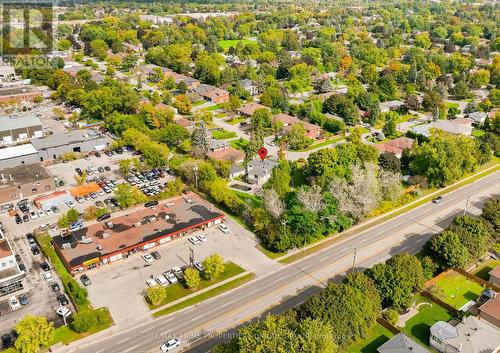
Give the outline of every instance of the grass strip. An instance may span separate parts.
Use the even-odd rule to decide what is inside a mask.
[[[194,296],[179,303],[171,306],[162,310],[153,313],[153,317],[157,318],[174,312],[196,304],[208,299],[214,297],[237,287],[238,287],[251,280],[256,276],[252,272],[243,276],[207,291],[198,295]]]

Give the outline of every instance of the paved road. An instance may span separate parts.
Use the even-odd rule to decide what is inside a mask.
[[[480,213],[480,204],[489,196],[499,193],[500,171],[491,175],[446,195],[442,203],[437,205],[429,203],[332,246],[322,251],[273,272],[232,291],[195,306],[147,323],[130,323],[129,328],[116,327],[78,342],[71,346],[59,349],[55,352],[126,353],[158,352],[161,344],[172,336],[180,337],[186,350],[192,344],[191,352],[207,352],[213,343],[207,337],[212,338],[218,336],[212,332],[220,332],[256,317],[273,306],[277,312],[300,303],[330,280],[338,280],[352,266],[354,249],[357,249],[356,268],[364,268],[385,260],[401,252],[417,253],[432,234],[447,226],[456,214],[463,211],[468,197],[470,197],[467,211],[476,214]]]

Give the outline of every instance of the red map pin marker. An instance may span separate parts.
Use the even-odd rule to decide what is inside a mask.
[[[258,155],[259,155],[262,161],[266,158],[268,152],[266,148],[264,147],[260,147],[258,151]]]

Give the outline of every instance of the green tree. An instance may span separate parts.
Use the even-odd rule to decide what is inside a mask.
[[[386,170],[391,171],[395,173],[401,173],[401,159],[397,158],[395,154],[390,152],[387,152],[380,154],[378,161],[380,167]]]
[[[385,122],[382,130],[385,136],[389,138],[393,138],[397,135],[396,126],[396,119],[398,118],[398,114],[394,112],[388,112],[385,117]]]
[[[191,267],[190,267],[185,270],[184,277],[185,282],[187,287],[191,289],[192,288],[196,288],[199,286],[200,282],[200,275],[199,271]]]
[[[291,180],[291,167],[288,161],[284,160],[280,160],[277,167],[273,168],[271,176],[267,183],[264,186],[264,188],[270,188],[275,190],[279,197],[283,197],[291,190],[290,186]]]
[[[118,184],[115,193],[118,202],[122,208],[127,208],[140,203],[145,202],[147,198],[137,187],[126,184]]]
[[[481,217],[491,224],[496,233],[495,239],[499,237],[500,225],[500,197],[493,197],[488,199],[483,206],[482,211]]]
[[[155,285],[155,286],[147,288],[146,295],[146,299],[153,305],[158,305],[163,302],[166,298],[166,293],[165,288],[159,285]]]
[[[215,253],[207,257],[203,262],[203,264],[205,268],[204,275],[209,279],[216,279],[223,273],[225,269],[224,260],[219,254]]]
[[[87,176],[87,175],[86,171],[82,171],[82,173],[80,174],[74,175],[74,180],[76,181],[77,185],[82,185],[86,182]]]
[[[15,329],[18,336],[14,344],[15,348],[21,353],[34,353],[39,351],[43,347],[47,347],[52,340],[54,329],[52,323],[49,323],[45,317],[26,315],[22,320],[18,322]]]
[[[132,160],[130,159],[122,159],[120,160],[119,161],[119,166],[120,172],[126,176],[128,176],[132,167]]]
[[[140,150],[144,159],[144,161],[149,167],[154,168],[158,168],[167,165],[169,156],[170,155],[170,151],[167,146],[158,143],[153,141],[151,141],[141,146]]]
[[[428,246],[435,255],[436,259],[442,267],[461,268],[465,267],[471,260],[469,251],[461,241],[460,237],[456,232],[449,230],[444,230],[444,231],[432,237]]]
[[[192,108],[192,104],[190,100],[185,94],[181,94],[176,97],[173,106],[178,110],[179,114],[186,115],[190,113]]]

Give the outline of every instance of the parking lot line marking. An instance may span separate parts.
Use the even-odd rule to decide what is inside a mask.
[[[133,346],[128,349],[123,351],[125,353],[130,351],[136,348],[137,346],[138,348],[138,345],[134,345],[136,346]]]
[[[125,342],[131,338],[128,337],[122,340],[117,342],[117,344],[121,344],[121,343]]]

